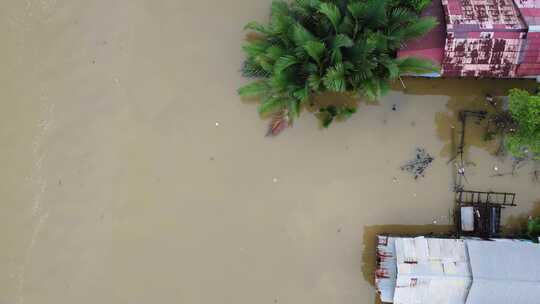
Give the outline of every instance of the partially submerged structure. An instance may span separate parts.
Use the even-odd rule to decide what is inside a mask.
[[[422,15],[435,17],[439,22],[439,26],[420,39],[410,42],[398,52],[398,57],[416,56],[430,59],[441,66],[441,72],[424,76],[439,77],[477,77],[500,78],[540,78],[540,1],[536,0],[433,0],[432,4],[424,11]]]
[[[498,239],[492,240],[466,239],[453,239],[418,237],[413,238],[382,236],[377,236],[377,259],[376,282],[377,289],[383,302],[399,304],[477,304],[481,303],[498,304],[518,303],[523,304],[539,304],[540,294],[540,245],[525,241]]]
[[[516,206],[514,193],[484,192],[460,190],[456,192],[456,202],[457,204],[455,212],[456,229],[458,236],[474,236],[484,238],[500,237],[501,227],[501,216],[503,208]]]

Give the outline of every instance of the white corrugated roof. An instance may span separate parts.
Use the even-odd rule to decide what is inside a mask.
[[[467,240],[467,246],[474,280],[466,304],[480,304],[484,303],[497,304],[517,303],[522,304],[540,304],[540,246],[532,243],[516,241],[487,241]]]
[[[397,271],[395,248],[395,238],[384,236],[377,236],[377,251],[379,263],[377,271],[381,272],[376,278],[376,282],[377,288],[380,293],[381,301],[386,302],[392,302],[394,297],[394,293],[396,285]]]
[[[540,304],[540,245],[529,242],[501,239],[491,241],[443,239],[418,237],[414,238],[397,238],[384,238],[388,241],[383,246],[379,243],[380,254],[386,252],[388,256],[380,266],[384,267],[387,278],[378,281],[377,284],[382,292],[381,298],[386,302],[393,298],[394,304]],[[390,291],[394,284],[394,292]]]
[[[464,304],[471,281],[471,276],[465,242],[461,240],[417,237],[418,238],[395,238],[396,259],[398,272],[394,297],[394,304]]]

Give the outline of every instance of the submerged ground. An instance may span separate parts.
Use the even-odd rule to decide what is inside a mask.
[[[267,125],[257,117],[255,104],[241,101],[234,90],[244,82],[238,72],[241,62],[242,25],[252,19],[264,20],[271,1],[232,0],[228,2],[163,0],[68,1],[58,0],[4,0],[0,14],[2,45],[0,49],[0,143],[0,199],[0,303],[374,303],[375,295],[367,279],[371,276],[373,237],[376,232],[412,231],[399,225],[447,225],[452,204],[452,166],[446,164],[452,152],[452,133],[456,110],[473,105],[481,108],[483,93],[502,94],[508,87],[534,87],[534,82],[485,81],[405,80],[407,90],[398,87],[377,105],[362,104],[351,120],[321,131],[312,115],[304,115],[292,129],[273,139],[264,137]],[[511,161],[493,157],[474,131],[469,141],[476,145],[468,150],[467,189],[517,192],[519,206],[505,211],[506,222],[513,225],[533,210],[540,199],[540,184],[533,181],[531,163],[520,169],[517,176],[491,177],[511,170]],[[411,158],[416,147],[424,147],[436,158],[424,179],[416,181],[398,168]],[[445,226],[417,228],[413,231],[445,230]]]

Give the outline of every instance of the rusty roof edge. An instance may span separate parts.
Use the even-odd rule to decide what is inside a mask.
[[[524,27],[525,28],[525,32],[528,32],[529,30],[529,25],[526,21],[519,6],[516,4],[516,0],[511,0],[513,1],[511,1],[516,11],[520,21]],[[518,1],[520,0],[517,0]]]

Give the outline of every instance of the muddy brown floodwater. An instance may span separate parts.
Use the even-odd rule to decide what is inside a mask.
[[[503,94],[510,86],[533,87],[533,82],[429,80],[406,79],[407,90],[397,88],[376,105],[361,104],[358,113],[349,120],[322,131],[312,115],[304,115],[295,125],[277,138],[264,138],[267,124],[256,116],[256,104],[242,102],[234,90],[246,81],[240,77],[242,26],[251,19],[264,20],[271,1],[97,0],[3,0],[0,12],[0,101],[3,105],[0,114],[0,193],[2,207],[0,215],[0,303],[311,303],[374,303],[375,293],[369,282],[374,233],[397,230],[387,225],[448,225],[452,201],[452,167],[447,164],[456,109],[480,103],[483,93]],[[540,187],[531,177],[532,163],[520,169],[516,176],[492,177],[495,164],[501,172],[511,168],[512,162],[493,157],[479,140],[465,154],[470,163],[467,188],[518,192],[519,206],[505,211],[505,217],[516,223],[534,209],[534,203],[540,200]],[[423,179],[416,181],[398,168],[413,156],[415,147],[423,147],[436,158]]]

